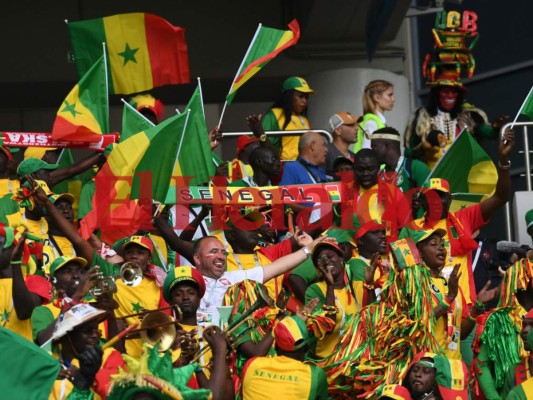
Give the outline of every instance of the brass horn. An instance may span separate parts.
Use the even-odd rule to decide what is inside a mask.
[[[132,262],[126,262],[121,266],[119,275],[111,276],[105,276],[100,272],[96,278],[94,286],[90,289],[89,293],[94,297],[109,293],[117,293],[116,279],[119,278],[126,286],[135,287],[141,283],[143,276],[142,268],[136,263]]]

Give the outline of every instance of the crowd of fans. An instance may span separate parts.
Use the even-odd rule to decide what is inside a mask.
[[[218,230],[214,229],[209,205],[170,205],[154,208],[152,227],[112,243],[103,242],[99,231],[86,241],[77,231],[79,219],[87,213],[87,202],[94,194],[94,173],[85,181],[80,195],[53,190],[62,182],[106,163],[106,155],[97,153],[62,169],[55,163],[60,150],[27,148],[24,155],[0,146],[0,330],[11,330],[14,347],[16,335],[25,338],[28,346],[42,347],[57,360],[58,372],[50,392],[46,384],[34,398],[68,399],[115,399],[316,399],[339,398],[409,399],[528,398],[533,382],[529,350],[533,347],[531,283],[533,254],[514,256],[509,268],[488,281],[474,282],[481,246],[475,238],[494,213],[511,199],[510,169],[514,135],[510,129],[500,133],[503,118],[490,124],[481,109],[465,108],[461,85],[434,86],[428,104],[413,113],[402,144],[402,136],[383,116],[394,107],[394,86],[385,80],[370,81],[364,89],[362,117],[341,110],[328,120],[333,142],[312,130],[306,116],[308,100],[314,92],[302,77],[290,77],[284,81],[281,98],[264,114],[245,118],[254,135],[238,137],[236,159],[216,169],[230,187],[284,186],[343,182],[342,202],[329,207],[311,203],[287,204],[281,217],[268,206],[242,208]],[[451,212],[450,182],[429,172],[464,127],[477,139],[489,139],[488,146],[498,145],[498,179],[494,193],[482,202]],[[131,101],[140,112],[156,124],[162,121],[162,104],[145,95]],[[301,136],[270,136],[269,130],[309,130]],[[209,132],[212,150],[223,142],[223,131]],[[274,218],[282,218],[286,229],[274,229]],[[176,229],[176,221],[186,219],[187,229]],[[533,214],[525,215],[532,234]],[[3,368],[3,374],[17,374],[14,370]],[[418,187],[414,196],[403,195]],[[1,388],[9,399],[9,388]]]

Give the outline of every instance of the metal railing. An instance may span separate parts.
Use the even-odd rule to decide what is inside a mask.
[[[514,174],[519,174],[519,176],[524,176],[526,181],[526,187],[528,191],[532,191],[531,172],[530,154],[533,153],[529,146],[528,129],[529,125],[533,127],[533,122],[517,122],[515,123],[508,123],[502,127],[502,132],[506,129],[512,126],[515,131],[516,144],[518,144],[518,140],[519,135],[516,128],[521,126],[523,129],[523,150],[519,150],[519,153],[524,153],[524,160],[525,170],[523,174],[519,172],[515,172]],[[511,211],[510,203],[508,201],[505,206],[505,211],[507,238],[508,240],[512,240]]]
[[[295,130],[273,131],[267,131],[264,133],[268,136],[300,136],[307,132],[311,131],[319,133],[324,136],[328,139],[329,143],[332,143],[333,139],[331,133],[325,130],[313,129],[308,129],[304,130]],[[250,131],[244,131],[240,132],[223,132],[223,137],[235,137],[245,135],[250,135],[254,134]]]

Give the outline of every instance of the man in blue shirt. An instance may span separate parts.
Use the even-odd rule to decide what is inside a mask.
[[[328,181],[325,173],[324,166],[328,150],[327,146],[326,139],[318,133],[310,131],[301,136],[298,147],[299,154],[297,160],[285,163],[282,177],[279,186],[301,184],[314,184]]]

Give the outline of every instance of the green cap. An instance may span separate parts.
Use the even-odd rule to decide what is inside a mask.
[[[54,194],[49,196],[49,200],[54,204],[55,204],[55,202],[61,199],[64,199],[70,202],[70,204],[73,204],[75,201],[75,199],[73,195],[69,193],[64,193],[60,194]]]
[[[51,276],[54,276],[55,272],[67,264],[71,262],[76,262],[81,265],[82,269],[83,268],[87,265],[87,261],[86,259],[81,257],[61,256],[62,257],[58,257],[51,265],[50,268],[50,272],[49,272]]]
[[[22,161],[19,165],[17,170],[17,174],[21,177],[34,173],[42,169],[55,170],[60,166],[57,164],[49,164],[42,160],[35,158],[29,158]]]
[[[407,228],[403,228],[399,235],[399,239],[412,238],[415,243],[418,243],[428,238],[435,233],[442,237],[446,236],[446,230],[442,229],[438,229],[416,230]]]
[[[310,88],[308,84],[303,78],[299,77],[291,77],[286,79],[283,83],[283,91],[285,91],[293,89],[303,93],[308,93],[315,94],[316,92],[312,89]]]
[[[525,218],[526,224],[526,228],[528,231],[530,227],[533,226],[533,209],[532,209],[527,212],[526,211]]]

